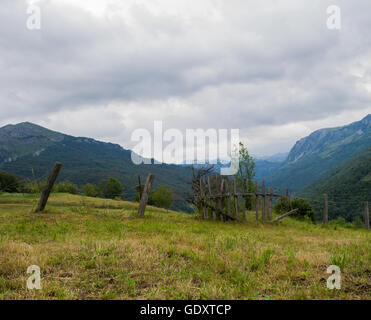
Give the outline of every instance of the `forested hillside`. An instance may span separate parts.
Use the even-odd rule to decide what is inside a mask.
[[[329,218],[332,219],[343,216],[346,220],[351,221],[358,216],[362,218],[363,210],[363,202],[368,200],[371,205],[371,146],[367,150],[357,155],[341,166],[332,171],[323,178],[308,186],[299,193],[299,196],[310,199],[316,209],[320,211],[323,207],[323,194],[328,194],[329,200]]]
[[[127,150],[116,144],[101,142],[88,138],[75,137],[58,133],[30,123],[21,123],[0,128],[0,169],[5,171],[33,181],[41,180],[47,177],[52,167],[57,160],[63,163],[63,168],[58,180],[68,180],[81,186],[87,183],[98,184],[100,180],[110,177],[116,177],[124,186],[124,194],[126,199],[133,201],[138,183],[138,174],[144,180],[150,172],[155,174],[155,187],[159,185],[168,185],[174,190],[175,200],[172,208],[191,211],[184,199],[189,187],[188,182],[191,178],[191,168],[172,165],[135,165],[131,159],[131,151]]]
[[[283,190],[288,187],[291,191],[296,192],[319,179],[327,175],[330,171],[346,162],[350,159],[371,146],[371,116],[370,114],[362,120],[342,127],[318,130],[309,136],[298,141],[292,149],[286,161],[266,179],[267,184]]]

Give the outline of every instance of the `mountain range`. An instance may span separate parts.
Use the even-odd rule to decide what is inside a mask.
[[[350,221],[354,220],[354,217],[358,216],[362,219],[364,208],[364,202],[367,201],[371,204],[371,147],[353,157],[345,163],[331,171],[324,177],[318,180],[306,187],[298,193],[299,197],[305,198],[310,200],[317,212],[323,211],[323,194],[327,193],[329,204],[329,218],[332,219],[342,217],[346,220]]]
[[[345,126],[318,130],[314,132],[310,135],[298,141],[291,150],[286,160],[275,170],[270,174],[265,177],[267,185],[283,190],[288,188],[295,193],[317,180],[323,177],[332,170],[346,162],[353,157],[362,152],[371,146],[371,113],[361,120]]]
[[[46,178],[55,162],[59,161],[64,164],[58,180],[68,180],[81,186],[87,183],[98,184],[100,180],[109,177],[114,177],[123,182],[125,197],[130,200],[134,199],[136,190],[135,189],[138,184],[138,174],[142,179],[142,184],[149,172],[155,174],[155,185],[169,185],[175,193],[175,200],[172,208],[187,211],[191,210],[184,200],[184,194],[188,192],[189,187],[188,182],[191,176],[191,168],[165,164],[158,165],[150,164],[135,165],[131,159],[131,151],[127,150],[116,144],[102,142],[88,138],[76,137],[56,132],[28,122],[15,125],[10,125],[0,128],[0,169],[27,179],[34,181]]]
[[[176,198],[172,208],[190,213],[191,209],[184,199],[190,190],[189,182],[192,176],[191,167],[184,165],[155,164],[147,165],[135,165],[131,159],[131,151],[127,150],[116,144],[101,142],[90,138],[76,137],[53,131],[28,122],[24,122],[14,125],[8,125],[0,128],[0,169],[5,171],[33,181],[37,181],[47,177],[51,168],[57,160],[64,164],[58,180],[69,180],[81,186],[87,183],[98,184],[100,180],[109,177],[115,177],[123,183],[125,196],[129,200],[135,199],[135,188],[138,184],[138,174],[144,179],[149,172],[156,174],[155,185],[167,185],[173,188]],[[267,186],[271,186],[282,193],[287,188],[294,194],[309,196],[314,199],[318,197],[320,193],[330,189],[329,181],[339,186],[339,179],[327,179],[328,175],[334,176],[333,170],[339,167],[340,171],[335,175],[343,177],[342,172],[351,172],[349,168],[353,168],[352,164],[356,159],[360,167],[364,168],[363,163],[371,160],[365,156],[359,156],[371,146],[371,117],[369,113],[364,119],[345,126],[318,130],[297,142],[288,154],[283,153],[268,157],[255,159],[257,180],[265,179]]]

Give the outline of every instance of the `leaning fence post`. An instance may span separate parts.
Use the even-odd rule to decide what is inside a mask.
[[[328,194],[324,194],[324,208],[323,219],[323,223],[326,225],[328,225]]]
[[[259,194],[258,196],[259,190],[259,185],[257,181],[255,184],[255,189],[256,193],[255,200],[256,218],[257,221],[259,218]]]
[[[149,174],[147,178],[146,182],[142,195],[139,207],[138,209],[138,213],[139,217],[143,217],[145,212],[151,190],[154,179],[154,174]]]
[[[36,212],[41,212],[44,210],[51,192],[55,182],[57,178],[62,167],[62,163],[57,162],[54,166],[48,179],[44,189],[41,195]]]
[[[369,209],[368,202],[366,202],[364,203],[365,209],[364,213],[365,225],[366,229],[368,230],[370,229],[369,220]]]

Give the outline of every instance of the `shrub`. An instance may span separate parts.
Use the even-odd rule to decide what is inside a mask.
[[[156,190],[153,193],[151,198],[152,198],[153,205],[157,206],[158,207],[168,209],[171,205],[172,204],[174,199],[174,195],[172,190],[170,187],[166,186],[158,186]]]
[[[315,222],[316,218],[316,214],[310,203],[307,200],[299,198],[294,198],[294,199],[290,201],[287,197],[283,196],[277,202],[274,207],[274,210],[279,214],[283,214],[289,211],[290,211],[291,208],[296,209],[297,207],[298,211],[293,217],[298,218],[302,220],[307,219],[312,220],[310,221]]]
[[[0,171],[0,192],[16,193],[21,191],[20,190],[22,185],[22,181],[15,176],[3,171]]]
[[[274,208],[275,212],[279,214],[283,214],[289,211],[290,209],[290,204],[289,199],[285,196],[281,196],[274,206]]]
[[[122,184],[115,178],[107,178],[109,179],[104,179],[100,181],[99,186],[100,191],[102,195],[106,198],[113,199],[118,198],[122,198],[123,188]]]
[[[302,219],[307,218],[308,218],[313,222],[317,221],[316,220],[316,213],[309,202],[306,200],[298,198],[296,198],[291,201],[291,207],[299,209],[295,216]]]
[[[78,194],[79,192],[78,186],[69,181],[64,181],[55,185],[54,191],[58,193],[65,193],[74,194]]]
[[[98,197],[100,193],[100,192],[99,188],[95,185],[88,183],[82,187],[84,194],[85,195],[89,197]]]

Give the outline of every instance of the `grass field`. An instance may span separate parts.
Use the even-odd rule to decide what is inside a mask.
[[[4,194],[0,196],[0,299],[371,299],[371,237],[368,231],[316,225],[287,218],[279,225],[262,224],[254,220],[254,214],[250,213],[247,222],[243,224],[202,221],[193,216],[149,207],[143,220],[135,217],[137,205],[133,203],[90,198],[63,194],[53,194],[47,206],[47,212],[40,214],[32,213],[38,200],[36,195],[25,196]],[[334,263],[342,269],[342,290],[329,290],[326,286],[328,275],[325,270]],[[41,290],[27,290],[26,281],[29,276],[26,272],[29,265],[38,265],[41,269]]]

